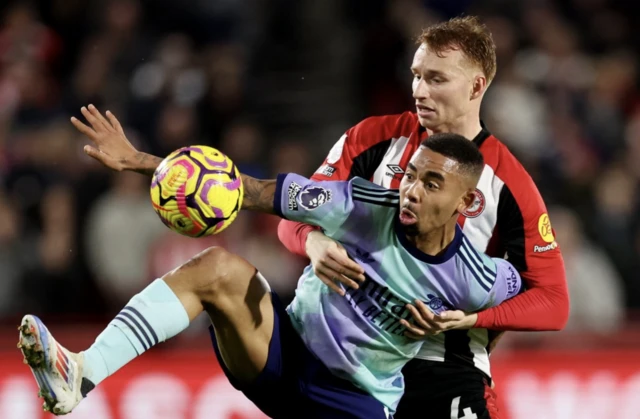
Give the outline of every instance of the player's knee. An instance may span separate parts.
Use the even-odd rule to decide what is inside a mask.
[[[202,301],[210,302],[214,302],[222,297],[229,297],[242,291],[244,282],[248,282],[255,272],[255,268],[238,255],[232,253],[221,247],[210,247],[193,258],[192,260],[196,267],[196,289]]]
[[[165,275],[165,279],[181,282],[194,291],[208,287],[220,277],[224,276],[224,272],[225,268],[229,263],[233,256],[232,254],[222,247],[210,247],[190,259],[174,270]]]
[[[209,268],[218,266],[219,267],[223,267],[225,263],[231,262],[233,259],[239,257],[228,251],[224,247],[218,246],[213,246],[206,249],[195,256],[192,259],[195,265],[204,265]]]
[[[173,286],[182,289],[191,294],[202,303],[217,306],[234,301],[234,297],[241,298],[248,288],[248,284],[255,275],[256,269],[241,257],[232,253],[221,247],[210,247],[195,256],[175,270],[164,276],[165,280]]]

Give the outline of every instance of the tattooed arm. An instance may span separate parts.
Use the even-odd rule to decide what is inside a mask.
[[[134,172],[149,176],[153,176],[156,169],[164,159],[150,154],[139,152],[137,152],[132,161],[125,161],[121,162],[125,165],[126,170],[134,171]]]
[[[131,171],[152,177],[163,158],[139,151],[127,140],[121,125],[116,117],[107,110],[106,118],[92,104],[80,110],[92,127],[90,127],[74,117],[70,120],[78,130],[92,140],[94,145],[85,145],[84,152],[111,169],[118,171]],[[244,186],[244,196],[242,209],[252,210],[274,214],[273,204],[276,187],[276,180],[259,180],[245,175],[241,175]]]
[[[276,179],[262,180],[256,179],[246,175],[241,174],[242,181],[244,186],[244,196],[242,205],[242,209],[262,212],[271,214],[275,214],[274,207],[274,201],[276,189]]]

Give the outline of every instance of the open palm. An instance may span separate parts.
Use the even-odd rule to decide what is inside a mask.
[[[131,165],[139,154],[138,150],[132,145],[126,137],[122,127],[117,118],[109,111],[106,112],[106,119],[95,106],[90,105],[87,107],[82,107],[81,112],[91,126],[89,126],[74,117],[71,118],[71,123],[75,126],[77,130],[86,135],[93,143],[93,145],[85,145],[84,152],[104,165],[114,170],[119,171],[131,169]]]

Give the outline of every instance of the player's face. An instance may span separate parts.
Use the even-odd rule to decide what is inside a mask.
[[[463,120],[472,111],[476,112],[472,106],[472,100],[478,97],[478,89],[482,87],[484,82],[478,79],[483,77],[481,71],[468,61],[460,50],[453,49],[436,54],[429,49],[426,44],[422,44],[416,51],[411,67],[413,78],[412,88],[415,101],[418,118],[422,126],[437,132],[444,132],[449,131]]]
[[[407,234],[414,235],[427,233],[443,226],[473,203],[474,195],[474,188],[469,179],[460,173],[458,163],[453,160],[424,147],[420,147],[413,156],[408,166],[400,185],[400,221],[405,227]]]

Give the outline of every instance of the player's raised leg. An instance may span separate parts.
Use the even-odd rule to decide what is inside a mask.
[[[211,248],[195,257],[188,263],[162,277],[186,307],[190,307],[189,315],[192,320],[200,310],[205,310],[213,323],[219,348],[226,366],[238,382],[252,382],[263,369],[267,361],[274,322],[274,312],[269,285],[253,265],[244,259],[219,247]]]
[[[19,346],[39,385],[45,409],[59,415],[69,413],[95,385],[153,346],[180,333],[205,309],[208,313],[215,327],[219,345],[225,364],[238,381],[251,381],[261,372],[266,363],[273,326],[273,309],[268,285],[253,266],[243,259],[220,248],[210,248],[199,254],[183,265],[154,282],[130,300],[99,336],[89,349],[78,354],[71,353],[57,343],[41,321],[33,315],[25,316],[21,325]]]

